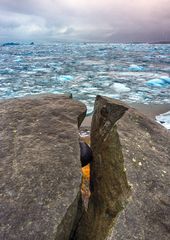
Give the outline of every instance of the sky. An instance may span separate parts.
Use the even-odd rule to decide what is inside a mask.
[[[170,0],[0,0],[0,41],[46,41],[67,40],[90,41],[131,42],[136,42],[140,41],[144,42],[163,41],[170,41]]]

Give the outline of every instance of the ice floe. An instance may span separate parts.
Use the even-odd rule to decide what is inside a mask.
[[[146,82],[146,85],[153,87],[165,87],[170,84],[170,78],[166,76],[162,76],[162,77],[149,80]]]
[[[165,83],[170,84],[170,77],[166,76],[162,76],[160,79],[164,81]]]
[[[68,92],[72,93],[74,98],[85,101],[88,109],[88,114],[92,113],[95,96],[99,94],[113,98],[120,99],[127,102],[154,103],[170,103],[170,92],[169,59],[170,49],[168,45],[158,45],[156,51],[153,44],[146,45],[140,44],[108,44],[102,43],[78,44],[76,43],[38,44],[31,46],[25,43],[15,47],[1,47],[0,58],[0,99],[22,96],[29,94],[46,93],[61,93]]]
[[[141,66],[135,65],[136,64],[131,64],[128,69],[131,71],[143,71],[145,69]]]
[[[118,93],[125,92],[129,92],[131,89],[130,88],[126,86],[126,84],[119,83],[115,83],[110,87],[112,88]]]
[[[63,81],[70,81],[74,79],[73,76],[69,75],[60,75],[58,78],[58,80]]]
[[[104,96],[115,99],[120,99],[120,97],[121,99],[120,94],[114,94],[110,93],[107,93],[103,94]]]
[[[0,69],[0,74],[13,74],[14,72],[14,70],[7,67],[8,68],[2,69]]]
[[[21,62],[22,60],[22,58],[18,56],[13,60],[16,62]]]
[[[146,85],[153,87],[161,87],[165,85],[165,82],[161,79],[150,79],[152,80],[148,80],[146,83]]]

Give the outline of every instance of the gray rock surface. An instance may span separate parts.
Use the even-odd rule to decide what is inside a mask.
[[[122,150],[124,162],[124,167],[128,183],[131,187],[131,193],[126,206],[124,208],[117,216],[111,235],[106,240],[136,240],[134,239],[143,240],[166,240],[170,239],[170,132],[166,129],[133,109],[129,108],[128,109],[119,121],[115,124],[116,126],[119,139]]]
[[[119,101],[113,100],[105,97],[97,96],[96,100],[94,113],[92,121],[91,144],[93,152],[93,161],[91,165],[91,183],[93,191],[90,198],[88,210],[83,216],[75,235],[76,240],[151,240],[166,240],[170,239],[170,152],[170,135],[169,131],[147,117]]]
[[[78,203],[80,195],[81,175],[80,150],[79,148],[78,127],[85,116],[86,108],[84,104],[73,100],[66,96],[52,95],[42,95],[38,96],[11,100],[1,101],[0,106],[0,151],[1,173],[0,218],[1,224],[0,239],[5,240],[36,240],[63,240],[68,239],[77,213]]]

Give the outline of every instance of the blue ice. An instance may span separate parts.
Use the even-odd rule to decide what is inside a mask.
[[[131,64],[129,68],[130,71],[142,71],[144,68],[142,66],[134,65],[136,64]]]
[[[146,85],[156,87],[162,87],[164,84],[165,86],[165,84],[164,80],[158,79],[153,79],[148,81],[147,80]]]
[[[73,76],[69,75],[61,75],[57,78],[61,81],[70,81],[74,79]]]
[[[170,84],[170,77],[166,76],[163,76],[159,79],[164,80],[165,83]]]
[[[170,85],[170,78],[165,76],[162,76],[164,77],[160,77],[159,79],[153,79],[146,82],[146,85],[154,87],[163,87],[168,85],[169,83]]]

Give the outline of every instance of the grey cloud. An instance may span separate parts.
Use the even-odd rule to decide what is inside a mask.
[[[0,36],[4,35],[10,38],[14,37],[23,38],[48,38],[54,39],[61,38],[87,40],[95,40],[99,41],[103,40],[127,42],[128,41],[145,41],[170,40],[170,9],[168,4],[169,0],[137,0],[121,0],[117,1],[111,0],[43,0],[27,0],[23,1],[19,0],[0,0],[0,7],[1,11],[0,16]]]

